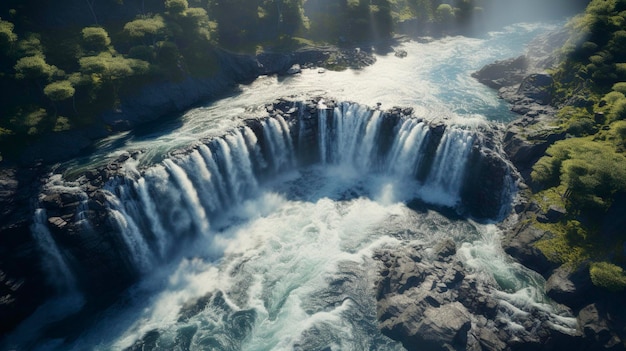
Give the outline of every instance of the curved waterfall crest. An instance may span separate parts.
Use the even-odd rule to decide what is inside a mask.
[[[138,166],[140,154],[126,155],[105,167],[88,172],[74,184],[77,196],[61,201],[52,194],[46,195],[35,215],[38,229],[47,224],[43,217],[47,212],[51,235],[46,235],[47,239],[60,241],[60,232],[68,228],[82,234],[81,240],[73,244],[56,243],[60,248],[50,255],[59,263],[58,270],[68,273],[68,280],[76,279],[69,274],[111,277],[130,282],[165,262],[183,247],[197,238],[207,236],[211,228],[219,228],[229,211],[258,194],[263,183],[281,173],[313,165],[329,166],[353,169],[358,174],[378,174],[398,180],[411,180],[418,188],[416,194],[424,202],[453,208],[476,218],[496,219],[506,212],[511,201],[514,179],[508,164],[493,147],[496,143],[480,129],[428,121],[413,115],[412,110],[396,108],[386,111],[351,102],[335,102],[320,99],[306,102],[282,100],[267,106],[268,116],[244,120],[240,127],[222,136],[207,140],[185,150],[176,151],[159,163],[151,166]],[[107,263],[96,268],[80,264],[78,269],[67,266],[63,257],[72,257],[73,262],[101,261]],[[127,272],[125,277],[120,277],[118,272]]]

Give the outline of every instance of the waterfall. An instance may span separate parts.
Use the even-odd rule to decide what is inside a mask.
[[[134,267],[140,272],[144,273],[149,271],[155,263],[154,256],[143,233],[136,223],[136,220],[141,218],[137,204],[130,193],[129,188],[126,184],[120,184],[105,192],[105,197],[109,204],[111,219],[120,231],[120,236],[130,255],[129,255]]]
[[[318,108],[318,124],[319,124],[318,128],[319,140],[318,142],[319,146],[320,160],[322,164],[326,164],[328,156],[327,145],[327,138],[328,140],[327,131],[327,119],[328,119],[326,106],[324,104],[322,108]]]
[[[55,287],[57,293],[63,294],[73,292],[76,288],[76,282],[72,272],[69,267],[58,246],[51,234],[46,223],[48,218],[45,209],[39,208],[35,210],[31,231],[42,254],[41,258],[43,263],[43,267],[46,271],[50,284]]]
[[[414,192],[426,202],[452,207],[459,206],[468,163],[473,148],[477,142],[476,132],[453,126],[432,125],[426,121],[404,114],[391,115],[359,104],[345,102],[329,106],[321,99],[315,111],[309,111],[304,104],[297,105],[301,110],[258,119],[221,136],[176,153],[157,164],[143,169],[137,169],[137,162],[131,160],[124,163],[122,170],[100,190],[108,210],[107,223],[118,233],[111,245],[120,247],[120,251],[135,272],[142,274],[167,261],[182,247],[196,238],[209,235],[212,224],[220,227],[226,219],[236,215],[228,212],[258,194],[264,180],[299,166],[297,155],[318,154],[311,159],[322,164],[355,169],[354,174],[379,174],[415,184],[415,189],[406,189]],[[83,192],[76,193],[76,186],[73,190],[77,203],[75,225],[83,231],[93,231],[88,214],[89,197]],[[55,245],[44,245],[50,248],[46,256],[57,263],[48,265],[68,276],[69,271]],[[42,243],[51,240],[45,231],[46,211],[40,210],[33,226]],[[310,131],[303,130],[305,122]]]
[[[280,115],[275,118],[269,118],[263,121],[263,132],[270,151],[272,165],[275,172],[293,167],[295,165],[294,150],[293,142],[290,135],[289,127],[285,121]]]
[[[429,197],[433,196],[437,197],[441,195],[449,197],[447,199],[439,202],[448,205],[455,205],[459,198],[459,193],[461,189],[469,155],[473,146],[474,136],[471,132],[456,128],[449,128],[443,136],[437,148],[434,161],[425,184],[428,189]],[[429,200],[434,201],[432,197]]]
[[[429,132],[429,127],[425,122],[414,119],[407,119],[402,124],[395,138],[388,158],[386,164],[386,169],[393,174],[397,174],[403,176],[415,176],[425,152],[424,147],[427,143]]]

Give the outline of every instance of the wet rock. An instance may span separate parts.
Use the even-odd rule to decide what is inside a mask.
[[[439,243],[434,249],[435,254],[439,260],[441,260],[453,255],[456,254],[456,246],[455,242],[451,239],[448,238]]]
[[[470,314],[464,306],[457,302],[453,302],[439,307],[427,307],[422,318],[411,330],[416,332],[405,345],[405,347],[412,345],[421,345],[430,350],[444,350],[465,348],[467,341],[467,334],[471,327],[471,323]]]
[[[301,67],[299,64],[295,64],[293,65],[285,72],[289,75],[292,75],[303,72],[302,71]]]
[[[525,77],[528,66],[528,60],[526,56],[521,56],[516,58],[499,61],[489,64],[472,74],[472,77],[476,78],[480,82],[494,89],[496,89],[517,84]]]
[[[445,240],[434,245],[433,253],[425,256],[421,252],[425,249],[418,245],[407,245],[401,249],[377,251],[373,257],[381,262],[381,274],[378,283],[377,310],[381,331],[390,338],[400,341],[408,349],[414,349],[417,344],[428,350],[530,350],[548,344],[552,345],[545,350],[556,350],[555,345],[571,345],[576,336],[576,331],[569,326],[557,325],[558,317],[553,317],[548,313],[530,306],[522,313],[507,302],[501,303],[494,292],[498,289],[493,282],[484,281],[469,273],[453,252],[453,242]],[[420,260],[412,260],[410,256],[421,256]],[[504,321],[502,316],[507,316],[511,321]]]
[[[402,58],[407,57],[408,53],[407,54],[406,50],[399,49],[395,51],[394,54],[395,57]]]
[[[626,345],[623,338],[619,336],[615,329],[615,320],[611,316],[615,311],[607,311],[605,306],[599,303],[593,303],[584,307],[579,313],[577,318],[582,332],[586,339],[585,343],[590,350],[623,350]],[[616,330],[624,336],[624,330]]]
[[[525,215],[522,215],[515,227],[504,230],[504,236],[502,239],[502,246],[505,252],[510,255],[522,264],[527,267],[538,272],[548,278],[551,271],[558,266],[549,260],[534,244],[544,238],[547,234],[546,232],[537,228],[530,223],[533,223],[525,219]],[[533,216],[532,212],[528,215]]]

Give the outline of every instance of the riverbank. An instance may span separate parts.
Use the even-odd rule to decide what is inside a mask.
[[[543,208],[532,199],[530,174],[533,166],[545,153],[549,146],[560,140],[570,137],[558,124],[557,117],[558,110],[567,106],[556,106],[550,93],[553,80],[546,70],[554,66],[560,58],[555,54],[543,55],[536,53],[547,53],[540,48],[547,43],[564,41],[566,32],[556,32],[535,42],[539,47],[531,45],[528,55],[488,65],[474,75],[484,84],[498,90],[499,96],[511,104],[511,110],[522,116],[507,125],[503,141],[505,153],[521,174],[519,201],[514,208],[514,214],[500,225],[504,234],[502,245],[504,251],[525,266],[541,274],[546,280],[545,293],[554,301],[570,308],[577,320],[576,349],[603,350],[622,350],[626,339],[626,311],[623,307],[624,292],[611,292],[595,286],[591,280],[588,262],[576,267],[565,264],[561,265],[538,248],[537,243],[552,237],[552,233],[541,228],[537,223],[557,223],[565,214],[565,209],[554,206]],[[553,349],[562,349],[561,344]]]

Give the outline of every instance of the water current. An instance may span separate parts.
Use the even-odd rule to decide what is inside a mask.
[[[464,126],[510,121],[514,117],[494,92],[475,81],[469,74],[492,61],[518,56],[533,37],[554,27],[547,25],[518,24],[480,38],[451,37],[423,43],[411,41],[400,44],[407,57],[379,56],[374,66],[341,72],[306,69],[300,74],[287,77],[267,76],[240,87],[230,96],[186,112],[179,119],[103,140],[96,155],[71,163],[68,173],[75,174],[130,150],[143,150],[138,161],[125,163],[127,178],[107,183],[107,205],[123,237],[123,246],[143,278],[110,308],[90,315],[72,338],[54,337],[37,342],[39,350],[125,350],[134,346],[160,350],[402,350],[401,345],[382,335],[377,326],[374,284],[378,270],[372,256],[376,249],[401,247],[411,240],[430,248],[445,238],[452,238],[465,265],[480,279],[497,282],[501,289],[499,297],[514,313],[531,304],[552,311],[551,303],[543,294],[542,278],[512,261],[500,249],[500,233],[494,224],[462,219],[432,209],[416,211],[409,204],[415,197],[437,205],[454,206],[468,148],[474,138]],[[377,112],[370,112],[361,126],[356,116],[334,125],[333,133],[325,133],[327,119],[320,119],[319,164],[299,168],[286,122],[280,118],[264,120],[263,129],[271,157],[265,160],[272,175],[261,180],[253,174],[256,136],[241,126],[243,118],[260,115],[265,104],[283,96],[303,97],[329,96],[339,101],[355,101],[365,106],[412,106],[415,116],[428,120],[443,120],[449,127],[438,151],[431,170],[421,182],[410,176],[418,169],[420,144],[428,130],[415,119],[402,126],[386,158],[396,161],[376,168],[370,163],[375,143],[368,130],[376,128]],[[39,208],[33,228],[48,248],[47,259],[56,275],[68,276],[58,289],[75,298],[71,269],[45,227],[45,212]],[[31,318],[9,341],[19,344],[36,322]],[[181,157],[168,156],[170,151],[193,146],[193,151]],[[345,105],[341,113],[359,115],[358,105]],[[76,307],[76,300],[56,300],[56,305]],[[216,136],[210,147],[199,142]],[[443,167],[453,159],[454,168]]]

